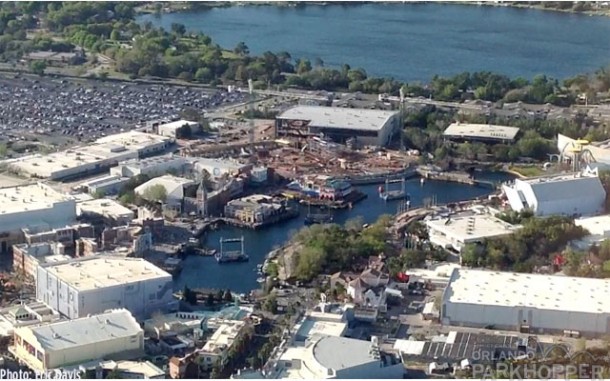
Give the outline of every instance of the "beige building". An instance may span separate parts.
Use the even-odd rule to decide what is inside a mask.
[[[59,242],[46,242],[42,243],[28,244],[27,243],[15,245],[13,247],[13,269],[31,277],[36,278],[36,271],[38,264],[43,264],[59,262],[70,260],[72,258],[64,253],[65,248],[63,244]]]
[[[75,200],[71,197],[60,193],[45,184],[37,184],[19,186],[0,189],[0,250],[4,253],[14,244],[25,242],[24,232],[28,231],[33,232],[47,231],[58,228],[62,228],[75,223],[76,219],[76,211]]]
[[[12,337],[16,328],[28,326],[32,326],[51,323],[60,320],[61,318],[60,314],[41,302],[33,302],[33,303],[14,305],[0,310],[0,337]]]
[[[97,199],[80,202],[76,205],[77,215],[82,217],[97,218],[103,218],[108,224],[117,225],[127,225],[134,219],[135,215],[133,211],[123,206],[119,203],[111,199],[101,198],[102,199]]]
[[[38,266],[37,270],[36,295],[37,299],[44,302],[62,314],[72,319],[100,313],[111,309],[125,308],[138,318],[145,319],[157,311],[163,312],[174,309],[177,302],[173,295],[173,281],[171,275],[146,260],[139,258],[128,258],[110,255],[95,255],[70,261]]]
[[[217,361],[224,365],[226,362],[228,353],[230,349],[234,344],[244,333],[247,328],[247,324],[243,321],[224,320],[219,326],[206,343],[199,353],[199,361],[201,366],[204,370],[212,368]]]
[[[72,366],[100,359],[109,359],[116,360],[136,358],[144,354],[144,334],[138,323],[128,311],[123,309],[110,311],[99,315],[34,327],[27,327],[17,328],[14,333],[14,345],[9,347],[9,351],[19,360],[35,371],[45,371]]]

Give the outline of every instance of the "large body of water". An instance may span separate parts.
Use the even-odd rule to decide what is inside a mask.
[[[216,231],[210,232],[207,237],[206,246],[218,249],[220,238],[235,238],[244,237],[246,250],[250,257],[250,261],[245,263],[233,263],[220,265],[211,257],[190,256],[185,260],[183,272],[176,278],[176,288],[180,289],[187,285],[191,287],[227,288],[239,292],[245,292],[258,287],[256,265],[263,262],[268,252],[287,241],[293,233],[304,227],[304,218],[307,212],[303,207],[301,217],[257,231],[227,227],[223,227]],[[410,195],[412,207],[421,206],[425,198],[435,196],[437,203],[444,203],[460,201],[486,195],[490,193],[489,189],[454,183],[434,181],[428,181],[422,186],[418,178],[407,181],[407,188]],[[358,189],[366,193],[368,198],[358,203],[350,210],[343,210],[335,212],[334,216],[335,222],[341,224],[351,218],[362,216],[366,223],[373,223],[381,214],[396,214],[400,201],[391,201],[386,203],[379,198],[377,193],[378,185],[358,186]],[[506,181],[512,179],[511,175],[493,172],[491,173],[478,173],[477,178],[494,181]]]
[[[267,51],[287,51],[295,58],[320,58],[329,66],[338,66],[345,63],[366,69],[368,73],[377,76],[389,76],[405,81],[428,81],[436,74],[445,75],[484,70],[529,78],[541,73],[561,79],[585,72],[591,72],[610,63],[610,19],[576,14],[504,7],[469,6],[441,4],[394,4],[337,5],[319,6],[310,5],[300,8],[288,8],[273,6],[257,6],[218,8],[195,12],[139,16],[138,22],[150,21],[167,29],[174,23],[182,23],[190,30],[203,31],[222,47],[232,49],[240,41],[245,42],[254,55]]]

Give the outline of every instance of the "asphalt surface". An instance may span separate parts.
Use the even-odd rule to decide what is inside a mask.
[[[91,141],[103,136],[142,126],[147,121],[163,119],[172,120],[178,119],[182,110],[192,108],[200,112],[204,112],[244,101],[246,94],[176,86],[139,84],[93,81],[77,81],[44,77],[17,76],[12,74],[0,76],[0,130],[4,141],[31,140],[31,135],[46,136],[53,142],[53,136],[69,138],[75,141]]]

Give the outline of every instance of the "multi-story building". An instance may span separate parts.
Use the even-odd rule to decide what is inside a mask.
[[[13,247],[13,266],[14,270],[20,271],[25,274],[35,278],[36,276],[38,265],[42,264],[68,261],[72,258],[65,254],[65,246],[59,242],[42,242],[44,243],[27,244],[27,243],[15,245]]]
[[[166,194],[166,198],[165,202],[169,204],[181,204],[185,196],[185,192],[186,188],[193,187],[196,189],[192,193],[196,192],[197,183],[194,181],[189,179],[168,175],[158,177],[154,178],[143,184],[135,188],[135,193],[145,198],[146,198],[146,193],[149,188],[156,186],[162,186],[165,190]]]
[[[610,280],[534,274],[527,274],[466,269],[455,269],[443,294],[441,309],[441,321],[447,325],[458,325],[476,327],[492,327],[499,330],[513,330],[538,334],[567,333],[573,336],[600,336],[610,334],[610,302],[606,296],[610,288]]]
[[[307,175],[287,185],[288,189],[294,190],[306,194],[307,196],[330,200],[340,200],[345,198],[353,191],[353,187],[350,182],[344,180],[336,179],[330,176],[322,175]]]
[[[503,190],[512,209],[516,211],[530,210],[538,216],[560,215],[575,216],[588,216],[603,213],[605,208],[606,192],[597,174],[584,171],[566,175],[546,176],[524,179],[516,179],[513,185],[503,185]]]
[[[218,361],[222,366],[226,365],[228,352],[241,335],[243,335],[248,328],[247,324],[243,321],[226,320],[221,322],[219,326],[208,340],[202,349],[198,353],[198,361],[202,369],[207,370],[211,369]]]
[[[106,312],[98,315],[33,327],[23,327],[15,329],[14,336],[14,345],[9,349],[17,359],[26,364],[30,369],[40,372],[60,369],[96,360],[108,359],[113,360],[132,359],[142,356],[144,352],[144,336],[143,331],[136,320],[127,310],[122,309]]]
[[[328,138],[341,143],[354,138],[361,144],[376,146],[384,146],[388,144],[393,136],[399,128],[400,114],[396,111],[388,111],[378,110],[312,106],[297,106],[284,112],[276,117],[276,132],[278,136],[289,135],[300,137],[310,137],[323,135]]]
[[[65,151],[53,153],[46,155],[34,155],[16,159],[7,162],[10,170],[35,178],[44,178],[52,180],[64,180],[102,172],[104,170],[116,165],[120,162],[163,152],[171,143],[171,138],[135,131],[124,132],[98,139],[90,145],[72,148]]]
[[[487,239],[495,238],[510,235],[522,227],[519,225],[512,225],[494,216],[487,214],[479,214],[472,212],[460,215],[434,218],[425,222],[429,232],[430,242],[441,247],[459,252],[463,249],[465,245],[473,243],[482,243]]]
[[[5,254],[12,245],[24,242],[24,229],[39,231],[46,231],[61,227],[65,227],[76,222],[76,201],[71,197],[58,192],[44,184],[39,183],[35,184],[0,189],[0,251]]]
[[[133,211],[123,206],[119,203],[113,200],[103,198],[105,199],[96,199],[77,203],[77,215],[94,219],[102,219],[106,225],[118,226],[127,225],[134,219],[135,215]]]
[[[281,202],[274,201],[273,198],[265,195],[253,195],[234,200],[228,202],[224,209],[226,217],[235,219],[249,223],[263,223],[273,216],[279,215],[285,212],[286,206]]]
[[[148,318],[153,312],[170,310],[175,307],[176,302],[173,296],[173,287],[172,276],[144,259],[102,255],[98,255],[60,263],[41,265],[37,268],[36,297],[62,314],[72,319],[116,308],[126,308],[139,319]]]
[[[5,337],[12,337],[16,328],[46,324],[61,320],[61,315],[43,303],[39,302],[35,302],[31,303],[23,303],[18,305],[14,305],[0,310],[0,336]]]
[[[157,125],[157,131],[159,135],[168,137],[177,138],[187,138],[198,131],[200,128],[200,124],[197,122],[183,120],[176,121]]]
[[[170,155],[162,155],[164,156],[151,157],[140,159],[136,159],[123,162],[109,171],[111,175],[130,178],[141,175],[145,175],[151,177],[159,176],[174,171],[181,174],[185,169],[188,163],[185,157]]]

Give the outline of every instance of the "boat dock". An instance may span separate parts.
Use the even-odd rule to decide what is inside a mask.
[[[418,167],[417,172],[421,177],[432,180],[445,181],[449,182],[453,182],[486,188],[489,189],[496,189],[497,185],[491,181],[479,180],[475,179],[470,175],[464,172],[440,172],[432,170],[426,168]]]
[[[316,207],[326,207],[332,209],[341,209],[350,208],[354,204],[367,198],[366,194],[355,189],[345,198],[341,200],[335,201],[320,199],[319,198],[307,197],[302,195],[294,196],[299,198],[301,204],[307,204]]]
[[[410,167],[400,171],[389,172],[374,174],[363,174],[358,176],[344,177],[340,178],[347,181],[349,181],[353,185],[362,185],[381,184],[388,180],[393,180],[408,179],[413,178],[419,176],[416,167]]]
[[[392,180],[386,179],[385,184],[385,188],[380,186],[379,191],[379,195],[381,199],[385,201],[409,199],[409,195],[406,191],[406,180],[407,179],[403,178],[398,180]],[[389,188],[391,183],[396,183],[401,182],[401,189],[395,190],[390,190]]]
[[[227,239],[220,238],[220,251],[215,254],[214,256],[218,263],[241,262],[245,262],[249,260],[249,255],[245,254],[244,245],[244,240],[243,235],[241,238],[237,238]],[[236,243],[240,243],[240,250],[228,251],[225,250],[225,244],[229,244]]]
[[[299,217],[299,211],[296,207],[288,209],[283,213],[277,215],[271,216],[261,222],[251,222],[243,221],[238,219],[230,218],[218,218],[219,222],[222,222],[228,225],[235,226],[235,227],[252,229],[256,230],[274,224],[294,218]]]

